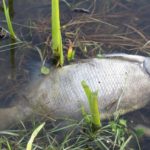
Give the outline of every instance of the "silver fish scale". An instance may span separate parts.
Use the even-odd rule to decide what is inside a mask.
[[[119,61],[109,60],[99,60],[95,59],[90,62],[73,65],[68,68],[64,68],[65,72],[67,69],[66,75],[60,73],[60,87],[64,90],[60,92],[64,94],[62,95],[61,96],[63,101],[63,95],[65,95],[66,103],[67,101],[70,103],[75,100],[76,101],[87,101],[83,90],[81,86],[81,81],[86,81],[86,82],[92,90],[93,91],[94,91],[98,90],[99,94],[99,99],[101,99],[101,103],[103,106],[109,104],[114,98],[114,100],[118,99],[122,92],[124,87],[127,74],[127,69],[128,63],[120,63]],[[110,96],[111,97],[113,98],[111,100]]]
[[[136,62],[132,62],[124,60],[116,59],[92,59],[76,64],[66,66],[52,71],[50,75],[41,84],[37,93],[40,95],[36,98],[35,102],[40,100],[42,105],[52,113],[53,113],[53,116],[69,115],[72,116],[77,114],[74,112],[79,112],[82,103],[87,111],[88,109],[88,103],[87,98],[81,85],[81,83],[84,79],[93,92],[94,91],[98,90],[99,105],[100,111],[104,112],[108,111],[107,108],[113,111],[117,106],[118,101],[122,96],[120,107],[123,108],[127,105],[130,105],[127,102],[138,97],[142,97],[144,94],[147,95],[147,93],[142,93],[138,96],[136,96],[140,91],[138,90],[145,88],[146,82],[150,82],[147,74],[145,73],[143,68],[141,68],[140,64]],[[43,99],[39,97],[41,97],[40,90],[43,96],[44,93]],[[134,103],[134,107],[137,108],[136,103]],[[133,101],[137,103],[139,99]],[[115,103],[115,108],[113,107]]]

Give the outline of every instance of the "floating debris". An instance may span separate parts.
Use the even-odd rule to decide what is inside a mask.
[[[2,27],[0,25],[0,40],[8,39],[10,36],[9,32]]]

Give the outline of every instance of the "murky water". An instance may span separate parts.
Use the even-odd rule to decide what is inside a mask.
[[[149,41],[150,37],[150,5],[149,0],[122,0],[124,1],[116,0],[87,0],[83,2],[79,0],[68,0],[68,4],[62,1],[61,2],[61,13],[62,33],[64,37],[65,52],[67,48],[67,40],[69,39],[74,42],[76,50],[76,58],[85,57],[92,57],[99,53],[112,52],[124,52],[144,55],[148,55],[150,47]],[[10,39],[4,39],[0,41],[0,107],[8,107],[15,98],[20,88],[32,81],[31,78],[34,73],[39,74],[40,64],[40,58],[38,52],[32,47],[22,44],[16,44],[13,46],[9,46],[11,43]],[[33,45],[45,50],[49,54],[49,58],[51,58],[51,52],[47,43],[45,42],[51,37],[50,30],[50,17],[51,13],[50,8],[50,1],[48,0],[43,1],[39,0],[34,1],[28,0],[15,0],[11,6],[11,14],[14,28],[18,37],[25,41],[29,42]],[[150,127],[149,107],[148,107],[126,116],[130,120],[139,124],[145,124]],[[143,141],[142,146],[144,150],[148,150],[149,148],[150,139],[146,137]],[[0,25],[7,29],[4,15],[2,11],[0,11]],[[12,57],[12,51],[9,49],[15,49],[15,53]],[[0,6],[2,6],[1,1]]]

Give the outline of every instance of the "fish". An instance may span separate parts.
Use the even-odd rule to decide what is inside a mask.
[[[27,119],[34,114],[35,116],[39,114],[54,119],[65,118],[80,119],[82,118],[81,107],[83,106],[86,112],[89,113],[89,106],[87,98],[83,88],[81,84],[82,81],[85,81],[92,91],[98,91],[98,105],[102,120],[107,119],[117,114],[122,115],[127,113],[144,107],[149,104],[150,98],[150,57],[140,56],[141,55],[118,54],[107,54],[100,58],[92,58],[81,60],[75,63],[58,68],[53,68],[50,70],[50,74],[44,77],[40,77],[35,80],[30,82],[30,85],[26,87],[20,95],[21,102],[9,108],[0,109],[0,129],[3,129],[10,125],[16,123],[18,119],[23,121]]]

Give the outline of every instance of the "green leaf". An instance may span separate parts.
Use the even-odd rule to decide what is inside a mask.
[[[33,142],[35,138],[43,127],[44,127],[45,123],[46,122],[43,123],[36,128],[32,134],[30,139],[27,144],[26,150],[32,150],[32,148]]]
[[[45,66],[42,66],[41,69],[41,73],[45,75],[48,75],[50,73],[50,69]]]
[[[113,121],[110,121],[109,124],[111,126],[112,132],[116,132],[117,130],[117,123]]]
[[[144,129],[142,128],[137,128],[136,130],[135,128],[135,133],[137,136],[138,137],[142,137],[144,134]]]
[[[98,91],[94,92],[92,92],[91,99],[91,108],[92,118],[92,122],[97,126],[101,126],[100,116],[98,104]]]
[[[81,109],[81,111],[84,118],[87,124],[91,123],[91,119],[89,115],[85,112],[84,106],[82,104]]]
[[[91,94],[92,92],[88,86],[85,81],[82,81],[81,83],[85,93],[88,99],[88,101],[91,108],[90,100]]]
[[[125,127],[127,127],[127,121],[123,119],[120,119],[119,122],[119,124]]]
[[[67,54],[67,60],[70,61],[74,59],[75,51],[71,49],[73,48],[71,47],[70,47]]]

